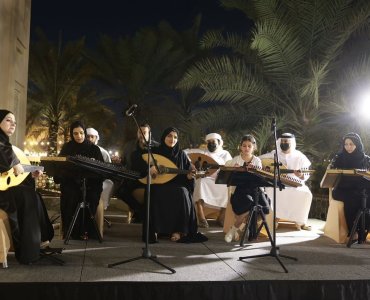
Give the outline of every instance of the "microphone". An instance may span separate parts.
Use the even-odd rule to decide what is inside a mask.
[[[276,117],[272,118],[271,127],[271,131],[274,131],[276,127],[276,118],[274,118]]]
[[[135,112],[138,106],[137,104],[134,104],[130,106],[125,112],[126,116],[130,116],[129,117],[133,115]]]

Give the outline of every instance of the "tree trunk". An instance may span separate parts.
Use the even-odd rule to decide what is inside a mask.
[[[50,122],[49,131],[49,143],[48,152],[48,156],[57,156],[57,152],[58,140],[57,142],[58,135],[58,131],[59,125],[58,127],[58,122],[52,121],[54,122]]]

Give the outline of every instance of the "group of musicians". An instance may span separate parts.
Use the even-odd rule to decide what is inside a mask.
[[[152,184],[150,196],[149,241],[154,244],[161,237],[168,236],[172,242],[205,242],[208,238],[198,231],[198,227],[209,227],[204,212],[206,206],[220,210],[218,222],[223,223],[225,209],[229,200],[227,186],[214,183],[218,172],[198,178],[195,176],[197,169],[188,156],[195,151],[211,156],[218,165],[262,168],[261,160],[274,157],[276,150],[256,158],[257,143],[252,135],[242,136],[239,147],[240,154],[233,158],[223,147],[222,137],[216,133],[206,135],[207,149],[183,150],[179,147],[179,130],[173,126],[163,131],[160,143],[152,142],[150,146],[153,153],[168,160],[180,170],[188,170],[161,184]],[[42,202],[30,180],[40,175],[40,170],[32,173],[21,184],[0,192],[0,208],[6,211],[9,216],[16,256],[20,263],[30,264],[38,259],[40,246],[51,239],[49,222]],[[277,141],[277,153],[282,164],[292,171],[287,177],[300,183],[300,187],[289,187],[277,192],[276,205],[276,217],[296,223],[298,229],[310,230],[307,221],[312,199],[312,195],[308,187],[304,184],[309,175],[301,171],[310,166],[310,162],[304,154],[296,149],[296,142],[293,134],[285,133]],[[247,214],[255,200],[268,210],[272,196],[272,188],[254,190],[247,183],[235,187],[230,200],[236,221],[224,237],[227,242],[237,240],[245,222]],[[103,148],[98,147],[99,133],[90,127],[88,131],[82,122],[76,121],[70,125],[70,141],[63,145],[59,155],[64,156],[79,155],[101,161],[111,162]],[[342,138],[342,147],[330,166],[331,168],[352,169],[370,169],[370,158],[365,153],[360,136],[351,132]],[[7,110],[0,110],[0,173],[13,169],[15,175],[25,173],[13,150],[8,138],[15,132],[16,123],[14,114]],[[143,157],[148,148],[145,140],[149,138],[150,128],[148,124],[144,124],[139,128],[136,141],[127,145],[122,158],[113,157],[113,163],[119,163],[131,170],[139,172],[143,177],[147,176],[148,167]],[[55,181],[60,183],[61,195],[61,213],[64,237],[71,223],[76,207],[81,200],[81,181],[77,178],[56,176]],[[345,217],[350,230],[357,212],[360,208],[363,192],[353,185],[345,183],[334,188],[333,197],[344,202]],[[145,189],[145,184],[137,180],[125,180],[115,188],[117,196],[126,202],[135,211],[135,216],[145,222],[143,201],[135,197],[133,193],[137,188]],[[94,215],[103,191],[106,190],[105,208],[112,192],[113,182],[107,182],[98,177],[86,179],[86,199]],[[80,216],[73,228],[71,238],[80,239],[82,235],[82,225],[89,238],[96,238],[96,229],[88,217],[83,221]],[[161,174],[154,163],[150,168],[150,175],[153,179]],[[143,240],[147,237],[143,230]],[[366,204],[370,208],[370,199]],[[104,187],[103,181],[107,183]]]

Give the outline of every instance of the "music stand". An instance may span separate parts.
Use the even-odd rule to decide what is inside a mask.
[[[93,223],[99,242],[102,243],[102,237],[100,233],[99,229],[94,216],[91,210],[90,205],[86,200],[86,178],[81,178],[81,184],[82,198],[80,203],[78,203],[74,214],[72,220],[68,229],[64,243],[64,244],[68,244],[71,235],[76,221],[81,210],[82,208],[82,223],[81,227],[83,230],[83,240],[87,240],[88,239],[88,235],[85,222],[85,208],[89,209],[88,210],[89,216],[91,220]]]
[[[145,232],[145,247],[144,247],[141,255],[133,258],[122,261],[116,262],[117,263],[108,264],[108,268],[110,268],[118,265],[127,263],[141,259],[148,259],[165,268],[173,274],[177,272],[175,270],[158,261],[157,256],[153,255],[152,254],[149,247],[149,234],[150,212],[150,194],[151,178],[150,173],[151,163],[159,170],[155,159],[151,151],[151,129],[149,132],[149,139],[147,140],[136,119],[134,115],[134,111],[130,114],[126,113],[127,115],[132,117],[139,131],[145,142],[148,152],[148,157],[147,164],[148,168],[147,170],[146,195],[146,203]]]
[[[87,171],[83,169],[83,165],[81,165],[76,162],[74,162],[72,157],[54,157],[52,158],[43,158],[42,161],[46,171],[46,173],[52,176],[69,177],[74,173],[74,178],[77,177],[81,179],[81,186],[82,196],[80,201],[77,205],[71,222],[68,228],[64,243],[64,244],[68,244],[73,229],[76,221],[81,209],[82,209],[82,226],[84,234],[84,239],[87,239],[87,234],[85,226],[85,208],[87,208],[91,219],[93,223],[99,242],[102,243],[102,238],[96,222],[95,217],[92,213],[89,203],[86,202],[86,178],[96,177],[101,175],[96,175],[96,173],[91,171]]]
[[[275,258],[287,274],[289,272],[280,259],[280,257],[291,259],[297,261],[298,259],[294,257],[289,256],[280,254],[280,250],[276,242],[276,230],[275,226],[276,218],[276,190],[278,186],[281,191],[284,186],[282,185],[280,175],[280,165],[277,148],[276,118],[273,118],[271,128],[273,132],[274,139],[275,145],[274,166],[273,187],[273,231],[272,229],[273,234],[272,239],[269,235],[271,245],[271,249],[269,253],[265,254],[248,256],[243,257],[239,257],[239,260],[250,258],[255,258],[271,256]]]
[[[247,167],[240,167],[236,168],[230,167],[221,167],[216,180],[216,184],[227,184],[227,186],[242,186],[247,185],[250,189],[255,189],[253,206],[250,210],[249,216],[246,225],[245,229],[242,234],[240,241],[240,246],[243,247],[244,243],[245,237],[248,236],[248,240],[256,239],[259,233],[264,226],[271,241],[272,237],[271,232],[267,223],[264,211],[262,205],[258,203],[260,193],[259,188],[262,187],[272,187],[273,183],[272,179],[266,177],[262,174],[254,173],[253,170]],[[262,219],[262,223],[257,230],[257,221],[259,215]],[[253,229],[251,232],[250,229],[253,221]]]

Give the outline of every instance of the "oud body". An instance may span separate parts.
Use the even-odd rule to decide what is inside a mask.
[[[43,167],[41,166],[36,166],[32,165],[23,151],[15,146],[12,146],[14,152],[20,161],[23,167],[25,172],[16,176],[14,172],[13,168],[5,172],[1,173],[0,180],[0,191],[4,191],[10,188],[11,187],[16,186],[23,182],[26,178],[30,172],[33,172],[38,170],[43,171]]]

